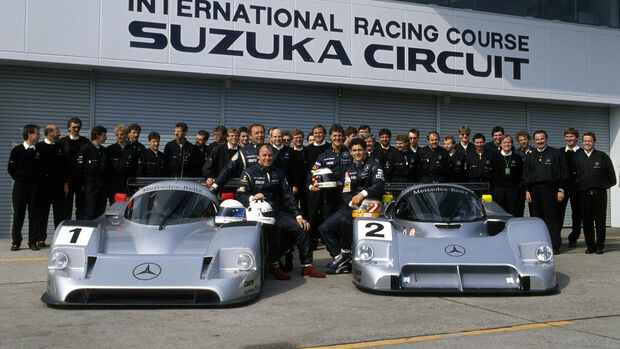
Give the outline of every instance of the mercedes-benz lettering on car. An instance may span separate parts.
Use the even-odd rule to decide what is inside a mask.
[[[239,216],[244,210],[231,208],[225,204],[219,215],[232,212],[235,218],[220,220],[227,224],[216,224],[215,219],[219,206],[216,197],[197,183],[185,181],[165,181],[146,186],[133,195],[128,201],[116,202],[98,219],[91,221],[66,221],[57,228],[50,250],[46,292],[41,299],[50,305],[127,304],[147,305],[154,304],[221,305],[247,301],[259,295],[262,288],[261,223],[247,221]]]
[[[354,220],[354,249],[353,272],[354,283],[361,289],[402,292],[547,292],[556,289],[553,254],[547,229],[543,221],[537,218],[513,218],[494,202],[484,202],[470,190],[460,185],[444,184],[413,185],[400,194],[396,201],[388,205],[384,215],[379,218],[358,218]]]

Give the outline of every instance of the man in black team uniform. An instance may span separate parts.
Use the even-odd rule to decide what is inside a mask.
[[[409,147],[409,148],[412,152],[417,153],[419,149],[418,143],[419,139],[419,130],[415,128],[413,128],[408,131]]]
[[[459,135],[460,141],[455,147],[458,152],[461,152],[467,155],[473,152],[474,148],[473,143],[469,142],[470,134],[471,131],[469,126],[465,125],[463,125],[459,127]]]
[[[444,148],[448,152],[449,156],[449,169],[447,178],[447,182],[458,183],[467,182],[466,171],[466,153],[457,151],[455,143],[455,137],[451,135],[444,136]]]
[[[395,151],[396,149],[395,147],[390,144],[392,135],[390,130],[386,128],[384,128],[379,130],[379,139],[380,145],[379,149],[383,152],[384,158],[385,159],[387,159],[388,153],[391,151]]]
[[[576,243],[580,236],[581,232],[581,211],[578,186],[576,182],[576,173],[574,168],[573,159],[576,153],[583,151],[578,145],[579,133],[577,129],[573,128],[567,128],[564,133],[566,144],[566,146],[560,149],[565,154],[568,171],[568,179],[565,190],[565,195],[564,200],[559,204],[560,216],[560,223],[563,225],[567,205],[569,200],[571,207],[572,230],[568,237],[568,247],[576,247]]]
[[[232,178],[236,178],[241,175],[246,168],[257,163],[258,159],[258,145],[264,143],[265,137],[265,127],[261,124],[256,123],[249,126],[250,136],[250,143],[239,150],[219,173],[216,178],[210,177],[206,179],[205,185],[214,191],[227,184]]]
[[[313,255],[309,235],[310,225],[303,217],[301,211],[298,207],[286,179],[284,171],[273,165],[274,159],[274,147],[269,144],[262,144],[258,147],[258,163],[246,168],[240,179],[240,184],[236,192],[236,198],[246,206],[252,201],[264,200],[270,204],[275,214],[275,234],[268,234],[268,252],[267,261],[269,265],[269,272],[281,280],[289,280],[290,276],[280,269],[279,264],[280,255],[279,234],[289,234],[294,236],[299,250],[300,261],[302,266],[301,276],[324,278],[325,275],[315,270],[312,266]]]
[[[126,127],[122,123],[114,128],[114,132],[117,139],[117,142],[111,145],[106,148],[110,168],[109,172],[110,176],[108,179],[109,188],[108,189],[108,198],[111,206],[114,202],[116,193],[121,193],[128,194],[127,180],[131,175],[136,173],[138,164],[133,149],[128,146],[128,132]],[[136,168],[135,173],[134,168]]]
[[[166,170],[169,177],[179,178],[188,177],[199,176],[201,168],[198,167],[200,162],[200,157],[199,153],[193,145],[185,139],[189,128],[185,122],[180,122],[175,125],[174,134],[176,139],[167,143],[164,149],[164,153],[166,156]]]
[[[418,176],[417,172],[419,164],[417,154],[408,149],[408,139],[407,134],[401,133],[396,136],[396,150],[388,152],[384,169],[385,175],[385,180],[388,182],[414,182]]]
[[[139,169],[138,168],[138,162],[143,156],[147,148],[139,141],[139,139],[141,132],[141,126],[136,123],[132,123],[127,127],[128,131],[128,139],[127,146],[133,154],[134,161],[132,167],[129,171],[129,177],[137,177]]]
[[[489,155],[493,155],[498,153],[501,151],[501,147],[500,142],[505,133],[504,128],[499,126],[495,126],[492,130],[492,141],[489,142],[485,144],[485,148],[489,154]]]
[[[439,146],[439,134],[435,131],[430,131],[427,136],[428,145],[420,149],[418,153],[420,168],[420,182],[425,183],[441,183],[446,181],[449,169],[449,154],[445,149]]]
[[[468,154],[466,158],[467,162],[467,177],[469,182],[489,182],[492,170],[491,163],[491,157],[485,148],[485,137],[480,133],[476,133],[473,138],[474,150],[472,153]]]
[[[305,149],[305,161],[306,167],[304,171],[304,179],[307,177],[315,163],[318,156],[330,148],[331,144],[325,141],[325,137],[326,131],[323,125],[317,124],[312,128],[313,143],[308,145]],[[307,195],[307,215],[312,227],[312,232],[311,237],[313,245],[313,249],[315,248],[319,238],[318,227],[320,225],[321,215],[320,216],[321,197],[320,193],[306,191]]]
[[[522,178],[523,162],[520,156],[513,151],[513,138],[509,135],[504,135],[500,142],[502,150],[492,158],[492,162],[491,166],[493,170],[491,178],[493,200],[496,202],[509,213],[514,216],[518,216],[518,210],[521,209],[519,204],[521,187],[523,187]]]
[[[585,253],[590,254],[594,252],[600,254],[604,254],[604,245],[606,234],[605,223],[606,225],[607,190],[616,184],[617,180],[613,164],[608,155],[603,152],[594,149],[596,138],[595,134],[591,132],[584,133],[582,140],[583,151],[577,152],[574,157],[573,162],[581,203],[584,234],[587,248]],[[594,222],[596,225],[596,240],[594,233]]]
[[[226,127],[222,125],[218,125],[218,126],[214,128],[213,136],[214,140],[214,142],[213,142],[207,146],[207,153],[209,157],[210,155],[217,146],[222,145],[226,143],[227,129]]]
[[[372,133],[364,133],[361,137],[366,143],[366,147],[367,155],[376,160],[380,164],[382,168],[385,164],[385,153],[381,150]]]
[[[8,172],[14,181],[12,195],[13,212],[12,237],[11,251],[19,251],[22,240],[22,235],[21,231],[25,217],[26,210],[28,211],[29,223],[29,229],[28,246],[33,250],[38,250],[37,243],[39,239],[36,215],[40,212],[40,187],[41,155],[35,144],[36,144],[40,137],[39,127],[32,124],[24,126],[22,134],[24,142],[14,147],[11,152],[8,164]]]
[[[68,191],[67,162],[62,145],[58,142],[60,134],[58,127],[55,125],[47,125],[44,130],[45,136],[44,141],[37,143],[36,147],[39,151],[41,155],[41,170],[42,175],[41,182],[41,213],[38,218],[39,228],[39,236],[38,247],[46,247],[48,217],[50,209],[50,204],[53,208],[54,227],[56,227],[64,220],[65,210],[65,196]]]
[[[539,130],[534,133],[534,140],[536,144],[536,148],[532,153],[528,155],[524,164],[523,174],[523,178],[526,189],[526,201],[531,204],[532,216],[540,218],[544,220],[548,228],[554,251],[558,255],[562,243],[561,232],[562,225],[559,214],[559,204],[564,198],[564,189],[567,181],[568,173],[564,155],[560,150],[551,147],[547,145],[547,134],[544,130]]]
[[[520,130],[514,135],[519,144],[519,147],[514,148],[514,152],[520,156],[521,156],[523,162],[525,162],[526,156],[532,152],[532,148],[529,143],[531,139],[530,133],[524,130]],[[525,205],[525,185],[520,190],[518,204],[516,217],[523,217],[524,213]]]
[[[139,159],[139,176],[146,177],[163,177],[166,175],[165,168],[166,161],[165,160],[165,154],[159,150],[160,142],[160,133],[153,131],[148,135],[149,147],[144,153],[141,159]]]
[[[352,141],[350,150],[353,161],[346,169],[339,209],[320,225],[319,230],[328,251],[333,259],[328,265],[328,274],[336,274],[351,272],[352,224],[352,210],[357,209],[366,197],[377,199],[382,195],[385,183],[383,171],[379,163],[366,155],[366,142],[358,137]]]
[[[209,138],[209,133],[204,130],[199,130],[196,136],[196,140],[194,146],[198,151],[200,156],[199,159],[198,164],[202,170],[202,168],[207,160],[211,158],[211,154],[208,148],[207,142]]]
[[[106,177],[108,174],[109,159],[106,150],[103,146],[107,138],[107,129],[102,126],[94,126],[91,132],[91,142],[84,146],[78,154],[77,162],[81,175],[81,181],[85,188],[85,197],[86,203],[84,219],[89,220],[95,219],[105,212],[107,195],[106,190]]]
[[[82,121],[78,118],[72,118],[67,123],[67,128],[70,134],[60,139],[60,143],[67,160],[68,192],[65,198],[65,219],[71,219],[73,210],[74,200],[75,198],[75,218],[79,220],[84,218],[85,200],[85,193],[81,181],[82,175],[79,171],[79,167],[77,163],[77,156],[82,147],[90,143],[89,139],[79,135],[82,125]]]

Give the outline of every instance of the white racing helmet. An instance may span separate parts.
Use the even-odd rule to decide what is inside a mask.
[[[246,209],[238,200],[229,199],[222,202],[219,208],[215,218],[215,224],[224,224],[234,222],[240,222],[246,220]]]
[[[271,225],[275,225],[275,213],[269,203],[265,201],[260,200],[250,202],[249,206],[247,210],[247,220],[260,222],[264,224]]]
[[[312,171],[312,183],[316,185],[320,188],[336,188],[337,184],[335,177],[332,171],[328,168],[320,168]]]

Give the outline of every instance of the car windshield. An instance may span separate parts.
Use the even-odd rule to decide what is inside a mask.
[[[125,218],[136,223],[150,225],[157,225],[162,228],[167,225],[173,225],[189,223],[199,221],[210,217],[214,217],[217,211],[216,205],[207,197],[194,192],[179,190],[159,190],[157,191],[147,192],[132,199],[128,204],[125,213]]]
[[[448,223],[453,222],[465,222],[481,220],[483,218],[483,214],[481,201],[473,194],[466,190],[458,188],[446,186],[438,186],[436,187],[426,187],[410,191],[400,198],[395,207],[395,217],[399,219],[415,221]]]

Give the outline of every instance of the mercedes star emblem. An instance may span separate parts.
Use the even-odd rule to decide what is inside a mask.
[[[466,249],[462,246],[453,244],[451,245],[446,246],[444,250],[447,255],[454,257],[459,257],[463,256],[466,252]]]
[[[150,280],[155,278],[159,276],[161,272],[161,268],[158,264],[152,263],[143,263],[133,268],[133,276],[140,280]]]

